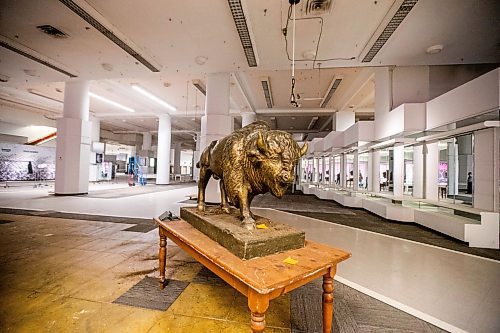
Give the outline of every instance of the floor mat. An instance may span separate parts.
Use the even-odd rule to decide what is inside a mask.
[[[164,311],[168,309],[189,284],[189,282],[173,280],[167,280],[164,290],[160,290],[160,285],[157,278],[145,277],[125,293],[112,303],[121,304],[155,310]]]

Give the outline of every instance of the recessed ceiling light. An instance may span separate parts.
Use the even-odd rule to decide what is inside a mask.
[[[121,109],[125,110],[129,112],[135,112],[135,110],[126,106],[123,105],[116,102],[103,97],[95,94],[96,93],[89,92],[89,96],[114,106]]]
[[[292,130],[295,128],[292,126],[289,128]]]
[[[24,69],[23,71],[26,75],[34,77],[34,75],[35,77],[37,73],[36,70],[30,69]]]
[[[199,56],[195,57],[195,62],[199,65],[203,65],[207,62],[208,58],[204,56]]]
[[[431,46],[426,50],[427,55],[428,54],[435,54],[440,53],[443,49],[443,45],[439,44]]]
[[[295,120],[297,118],[295,117],[291,117],[292,120]]]
[[[305,59],[314,60],[314,59],[316,55],[316,51],[314,50],[309,50],[304,52],[303,53],[303,58]]]
[[[108,71],[112,71],[113,70],[113,66],[111,64],[107,63],[102,63],[101,66],[104,70]]]

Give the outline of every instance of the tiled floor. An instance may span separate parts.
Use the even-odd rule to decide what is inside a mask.
[[[0,286],[1,290],[0,325],[5,331],[92,332],[108,331],[113,332],[142,332],[147,325],[151,332],[169,331],[180,332],[193,325],[193,314],[180,309],[163,312],[143,309],[112,303],[147,275],[154,275],[156,268],[157,235],[154,230],[146,233],[121,231],[134,224],[64,219],[50,219],[40,216],[0,215],[0,219],[8,222],[0,224],[1,249],[0,254]],[[305,230],[307,238],[342,248],[353,253],[353,257],[338,267],[337,281],[452,331],[487,332],[500,332],[500,284],[500,263],[495,261],[305,217],[272,210],[254,208],[254,212],[280,220]],[[122,196],[118,198],[56,197],[49,195],[46,188],[0,189],[0,207],[61,211],[75,213],[132,217],[150,219],[169,209],[177,214],[181,201],[197,191],[194,185],[182,188]],[[198,265],[180,252],[172,251],[176,265],[174,270],[170,267],[168,272],[170,278],[182,281],[195,279],[199,270],[191,268]],[[245,321],[237,322],[229,328],[219,321],[201,316],[198,321],[205,331],[236,332],[247,329],[247,316],[242,309],[240,314],[227,313],[232,318],[245,315]],[[368,311],[363,323],[368,331],[374,312]],[[284,328],[276,324],[276,329]],[[51,223],[40,223],[45,220]]]

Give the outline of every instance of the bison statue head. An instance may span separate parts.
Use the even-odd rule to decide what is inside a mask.
[[[248,141],[247,156],[253,165],[253,171],[259,174],[257,177],[265,187],[263,191],[268,190],[278,198],[283,197],[287,188],[294,182],[295,172],[294,168],[299,158],[307,152],[308,147],[306,142],[301,149],[289,133],[277,130],[263,131],[256,132],[256,139]]]

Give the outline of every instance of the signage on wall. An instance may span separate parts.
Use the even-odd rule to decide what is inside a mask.
[[[438,177],[438,185],[442,185],[443,186],[447,185],[448,181],[448,177],[447,173],[448,169],[448,163],[446,162],[439,162]]]

